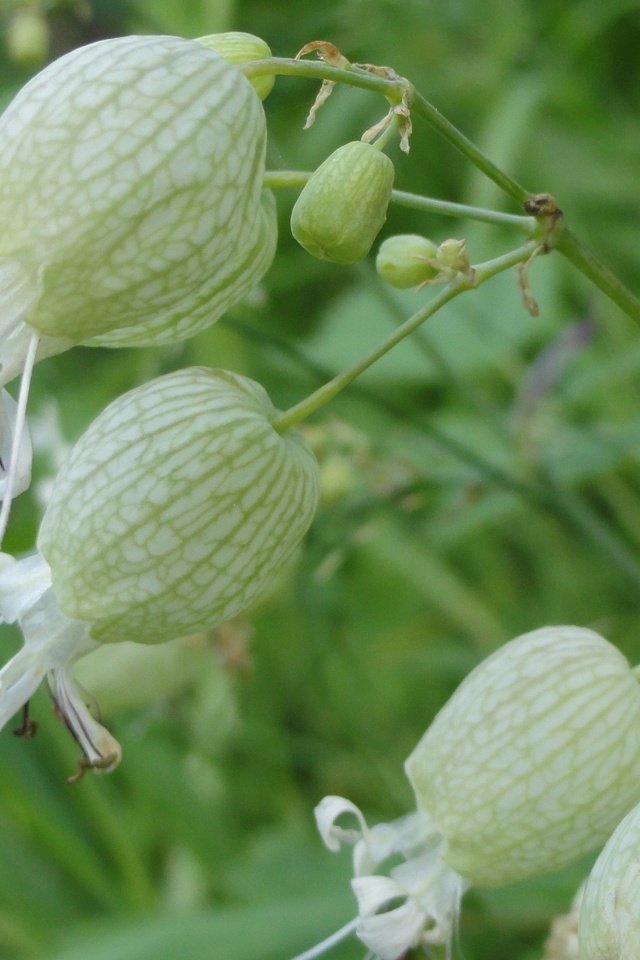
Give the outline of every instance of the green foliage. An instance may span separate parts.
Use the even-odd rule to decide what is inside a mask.
[[[511,636],[550,622],[576,623],[598,629],[637,663],[640,659],[640,456],[640,350],[637,329],[557,256],[535,262],[530,279],[541,316],[526,314],[511,273],[460,299],[379,364],[306,428],[325,477],[325,501],[294,568],[261,606],[186,655],[184,673],[148,686],[138,702],[116,704],[110,716],[126,757],[115,775],[67,784],[75,753],[41,693],[32,706],[41,728],[32,743],[0,736],[0,957],[4,960],[173,960],[285,960],[351,919],[348,862],[324,851],[314,831],[311,808],[327,792],[348,795],[374,818],[399,816],[412,802],[401,764],[450,692],[475,663]],[[631,1],[434,3],[429,0],[331,0],[323,4],[274,0],[49,3],[47,10],[52,56],[101,36],[141,31],[196,36],[226,29],[246,30],[264,37],[276,55],[290,56],[309,39],[330,39],[353,61],[392,64],[518,181],[556,195],[572,226],[637,290],[639,14]],[[316,262],[296,245],[286,227],[297,192],[279,191],[279,255],[257,298],[233,309],[223,322],[179,347],[112,352],[79,349],[38,366],[30,405],[43,418],[53,395],[66,440],[73,440],[110,399],[151,377],[194,362],[228,367],[260,381],[283,410],[374,344],[422,302],[423,294],[389,291],[367,263],[356,269]],[[537,960],[552,916],[566,910],[588,867],[584,862],[563,873],[468,897],[459,935],[466,960]],[[380,118],[383,103],[362,91],[337,90],[309,132],[300,130],[316,91],[309,81],[279,79],[265,106],[270,130],[270,168],[310,169]],[[396,187],[457,201],[507,208],[502,197],[418,119],[408,159],[396,154]],[[384,231],[466,237],[472,261],[507,249],[513,233],[391,207]],[[33,545],[35,492],[18,499],[5,549],[17,553]],[[7,60],[0,65],[0,96],[5,103],[27,76],[25,68]],[[333,952],[336,960],[360,959],[364,949],[352,942]],[[6,629],[0,647],[8,656],[17,641]],[[53,469],[43,454],[38,465],[41,479]],[[129,668],[121,684],[136,684]]]

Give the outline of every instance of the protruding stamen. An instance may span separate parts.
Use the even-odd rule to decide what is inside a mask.
[[[4,493],[0,510],[0,546],[2,543],[8,522],[18,467],[20,449],[25,425],[27,404],[33,367],[35,363],[39,340],[39,335],[34,333],[30,338],[24,363],[12,440]]]

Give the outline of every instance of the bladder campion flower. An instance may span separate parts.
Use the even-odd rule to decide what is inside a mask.
[[[280,435],[271,424],[277,412],[260,384],[234,373],[197,367],[166,375],[124,395],[104,410],[75,445],[55,481],[38,537],[38,555],[16,562],[5,556],[6,573],[0,574],[0,614],[5,621],[21,623],[26,644],[0,673],[0,727],[26,702],[46,675],[57,704],[93,766],[108,762],[94,738],[86,745],[86,709],[74,689],[68,665],[99,642],[126,640],[154,643],[213,628],[244,610],[264,592],[298,547],[313,517],[318,500],[318,465],[302,437],[293,429]],[[107,757],[115,752],[111,738]]]
[[[580,908],[579,930],[580,960],[636,960],[640,955],[640,805],[634,808],[620,823],[597,859],[585,886]]]
[[[494,653],[468,676],[437,716],[404,765],[416,797],[416,812],[397,821],[369,828],[357,807],[340,797],[326,797],[315,811],[319,828],[328,847],[334,851],[344,842],[355,844],[353,890],[360,906],[356,932],[377,958],[395,960],[411,947],[436,943],[450,944],[462,895],[472,885],[502,885],[563,866],[605,840],[640,795],[640,685],[624,656],[613,646],[592,630],[572,626],[543,628],[517,638]],[[379,866],[393,854],[406,861],[390,869],[388,876],[376,874]],[[343,814],[355,815],[358,829],[346,830],[335,824]]]
[[[37,359],[85,341],[113,346],[167,342],[186,338],[214,321],[249,292],[268,269],[274,254],[277,235],[274,199],[262,189],[267,125],[257,92],[237,67],[201,43],[172,37],[145,36],[106,40],[75,50],[46,67],[22,89],[0,117],[0,220],[12,227],[0,233],[0,385],[7,382]]]
[[[3,379],[15,370],[10,349],[20,338],[8,339],[23,324],[49,339],[78,342],[101,336],[101,342],[147,343],[183,339],[217,318],[259,280],[273,257],[275,233],[274,209],[262,203],[266,126],[260,98],[238,68],[202,44],[178,38],[150,36],[106,40],[80,48],[50,64],[21,90],[0,118],[0,216],[13,227],[0,236],[0,287]]]

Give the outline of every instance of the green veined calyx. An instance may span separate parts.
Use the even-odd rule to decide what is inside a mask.
[[[272,56],[271,49],[265,41],[255,35],[238,31],[232,31],[199,37],[197,41],[218,53],[229,62],[239,65],[253,61],[267,59]],[[251,83],[261,100],[265,100],[274,86],[275,78],[272,74],[250,78]]]
[[[635,807],[620,823],[600,854],[585,885],[580,905],[579,924],[579,943],[581,960],[636,960],[640,955],[640,805]]]
[[[76,444],[56,480],[40,529],[37,546],[51,567],[54,591],[65,614],[90,623],[92,636],[101,641],[135,638],[139,642],[156,642],[215,626],[246,608],[263,590],[300,542],[315,513],[318,491],[316,461],[297,430],[278,434],[271,423],[277,412],[260,384],[232,372],[195,367],[161,377],[121,397],[100,414]]]
[[[0,386],[24,369],[27,376],[35,359],[65,350],[77,342],[125,346],[181,340],[214,322],[258,283],[272,262],[277,238],[274,198],[262,188],[265,158],[266,127],[263,109],[254,89],[237,67],[200,43],[173,37],[138,36],[106,40],[73,51],[47,66],[20,91],[0,118],[0,220],[12,226],[0,234]],[[0,542],[8,508],[3,507]]]
[[[293,429],[280,434],[271,424],[277,413],[263,388],[252,380],[227,371],[196,367],[169,374],[125,394],[104,410],[76,443],[55,481],[38,535],[38,554],[18,562],[0,554],[0,619],[21,625],[26,644],[0,672],[0,727],[26,702],[46,675],[57,703],[82,746],[88,765],[110,768],[119,760],[119,748],[101,725],[91,725],[69,669],[73,660],[103,642],[132,640],[154,644],[215,627],[246,609],[266,591],[300,544],[314,516],[318,498],[317,462],[301,435]]]
[[[502,885],[562,867],[604,841],[640,795],[640,684],[622,653],[596,633],[583,627],[546,627],[514,639],[489,657],[470,674],[439,713],[406,762],[406,772],[415,792],[417,811],[392,823],[368,828],[358,808],[341,797],[327,797],[315,811],[320,831],[330,850],[344,842],[355,843],[353,888],[359,907],[356,932],[378,959],[394,960],[410,947],[451,941],[461,898],[470,885]],[[384,875],[377,873],[378,866],[395,854],[405,860]],[[346,830],[335,823],[344,814],[356,815],[357,830]]]
[[[0,217],[13,227],[0,236],[0,265],[11,265],[11,273],[0,287],[0,298],[11,292],[12,317],[3,321],[4,334],[19,320],[46,337],[73,343],[100,336],[101,342],[140,343],[183,339],[214,320],[250,290],[267,268],[274,253],[275,217],[271,210],[272,230],[257,250],[254,237],[265,212],[261,202],[266,132],[264,113],[256,93],[238,68],[200,43],[177,38],[146,36],[102,41],[73,51],[48,66],[20,91],[0,119]],[[2,356],[4,379],[10,372]]]
[[[394,167],[392,161],[374,145],[360,141],[355,141],[343,145],[333,152],[313,173],[298,197],[291,214],[291,228],[293,236],[309,253],[317,258],[344,264],[352,264],[365,258],[385,221],[394,179]]]

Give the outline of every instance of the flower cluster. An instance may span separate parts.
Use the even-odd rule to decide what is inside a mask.
[[[352,888],[358,903],[357,934],[379,960],[399,960],[409,948],[437,944],[451,945],[463,892],[475,885],[501,885],[561,867],[604,842],[640,797],[640,687],[637,676],[617,649],[592,630],[575,627],[546,627],[519,637],[499,649],[468,676],[434,720],[406,762],[405,769],[415,794],[416,811],[396,821],[369,828],[359,808],[341,797],[326,797],[315,810],[319,830],[328,848],[336,851],[342,843],[354,844]],[[614,833],[586,888],[581,919],[587,960],[631,960],[638,948],[640,821],[637,808]],[[356,829],[344,829],[335,822],[345,815],[356,816]],[[385,875],[378,871],[391,858],[402,860]],[[636,945],[619,952],[619,943]]]
[[[31,446],[23,421],[31,367],[36,360],[83,342],[113,347],[177,341],[196,333],[244,297],[264,275],[274,255],[277,234],[274,198],[263,187],[267,127],[260,98],[271,89],[265,79],[254,88],[236,64],[270,54],[264,42],[243,33],[190,41],[172,37],[129,37],[95,43],[58,59],[26,85],[0,118],[0,213],[13,228],[0,237],[0,384],[24,371],[18,405],[4,390],[0,410],[0,488],[4,527],[11,499],[30,484]],[[101,414],[76,445],[54,483],[33,556],[19,560],[0,554],[0,620],[21,625],[25,646],[0,671],[0,728],[25,705],[45,677],[59,713],[82,748],[83,764],[110,771],[120,760],[120,745],[90,713],[71,672],[73,661],[101,643],[128,640],[153,644],[214,627],[243,610],[262,594],[293,554],[313,518],[318,496],[317,464],[300,435],[273,427],[277,412],[260,384],[225,370],[193,368],[162,377],[124,395]]]

